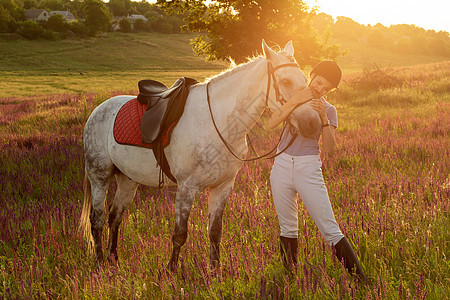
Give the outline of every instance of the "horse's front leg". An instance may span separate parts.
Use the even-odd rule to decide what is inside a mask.
[[[231,191],[234,184],[234,179],[232,180],[210,189],[209,202],[209,227],[210,253],[210,268],[215,269],[219,265],[220,261],[220,246],[222,234],[222,223],[224,210],[226,206],[227,201]]]
[[[102,233],[105,220],[105,199],[108,186],[109,183],[107,179],[101,180],[97,178],[92,179],[88,179],[90,182],[91,188],[92,205],[90,213],[91,233],[93,238],[94,244],[94,248],[96,259],[96,265],[98,269],[103,262],[102,239]]]
[[[167,268],[171,271],[175,270],[178,262],[179,254],[181,248],[184,244],[187,238],[187,233],[188,221],[194,198],[199,192],[197,188],[182,186],[182,185],[178,187],[175,203],[176,214],[175,221],[175,227],[174,232],[172,238],[173,246],[173,250]]]

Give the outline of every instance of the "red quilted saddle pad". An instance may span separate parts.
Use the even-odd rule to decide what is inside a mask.
[[[136,98],[125,103],[119,111],[116,117],[113,131],[114,137],[117,143],[121,144],[132,145],[142,147],[151,148],[153,145],[142,143],[142,135],[140,129],[141,120],[144,113],[148,105],[138,102]],[[162,141],[164,146],[168,144],[168,136],[169,135],[165,134]]]

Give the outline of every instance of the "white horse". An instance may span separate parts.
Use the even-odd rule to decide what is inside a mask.
[[[209,187],[209,206],[208,204],[210,251],[210,267],[214,268],[219,262],[220,256],[219,249],[222,233],[222,219],[227,200],[235,182],[235,178],[243,163],[229,152],[225,144],[239,157],[245,157],[248,151],[246,139],[246,135],[258,120],[267,106],[272,110],[277,110],[284,99],[290,97],[296,88],[307,85],[307,80],[293,58],[294,50],[291,42],[287,43],[283,51],[277,53],[268,47],[263,40],[263,49],[264,55],[216,76],[207,82],[191,86],[183,114],[172,134],[171,143],[164,149],[172,172],[177,181],[175,229],[172,237],[173,249],[168,265],[168,269],[175,270],[178,260],[179,252],[187,237],[187,224],[194,198],[202,191]],[[116,96],[99,105],[90,116],[85,126],[83,138],[85,155],[85,194],[80,226],[94,248],[97,264],[103,263],[103,256],[101,238],[105,220],[105,196],[111,180],[115,177],[117,184],[117,190],[109,212],[109,236],[107,257],[117,259],[117,244],[118,230],[124,211],[134,197],[138,184],[157,187],[159,183],[159,170],[152,150],[140,147],[118,144],[113,137],[114,120],[119,110],[124,104],[136,96]],[[315,126],[317,131],[321,124],[317,113],[307,104],[299,107],[296,112],[296,118],[304,118],[297,126]],[[175,185],[166,176],[166,185]],[[217,130],[221,133],[223,140],[220,139]]]

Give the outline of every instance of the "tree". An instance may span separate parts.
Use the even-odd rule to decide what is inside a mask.
[[[67,25],[69,25],[69,30],[75,34],[79,36],[88,36],[89,34],[89,29],[85,24],[84,22],[79,22],[78,20],[76,21],[71,22]]]
[[[85,17],[85,25],[89,28],[91,36],[99,32],[103,32],[108,31],[111,24],[111,15],[108,9],[105,5],[101,0],[85,0],[83,4],[83,10]]]
[[[2,6],[0,6],[0,33],[4,33],[9,31],[9,25],[12,20],[12,18],[8,10],[7,10]]]
[[[204,55],[209,60],[226,60],[229,56],[238,62],[242,62],[249,56],[256,54],[254,50],[259,49],[263,38],[268,42],[283,45],[289,40],[293,40],[296,50],[297,61],[302,65],[313,64],[324,57],[327,46],[320,42],[311,26],[313,12],[302,0],[232,0],[210,1],[158,0],[157,3],[162,5],[168,13],[186,13],[184,28],[194,32],[206,32],[206,35],[200,35],[192,41],[194,51],[200,55]]]
[[[149,30],[148,29],[147,23],[144,20],[140,19],[138,19],[134,22],[133,26],[133,30],[137,32],[145,31]]]
[[[128,19],[124,18],[122,18],[119,22],[119,26],[121,31],[126,33],[131,32],[132,28],[132,24],[131,23]]]
[[[26,9],[31,9],[36,7],[36,0],[24,0],[23,3],[23,8]]]
[[[64,10],[64,5],[62,1],[60,0],[41,0],[38,5],[38,8],[43,9],[48,9],[52,11],[63,10]]]
[[[11,18],[17,21],[19,21],[23,16],[23,11],[19,6],[17,2],[13,0],[0,0],[0,7],[3,7],[8,13]],[[6,15],[6,13],[2,13],[5,15]]]
[[[132,4],[137,12],[140,14],[144,15],[148,12],[152,10],[153,10],[154,6],[146,1],[144,0],[140,1],[142,2],[137,2],[133,1]]]
[[[108,3],[108,7],[111,9],[114,16],[126,16],[132,5],[130,0],[110,0]]]
[[[364,27],[350,18],[341,16],[338,16],[335,23],[333,27],[333,32],[335,36],[343,39],[353,41],[357,41],[361,36],[364,30]]]
[[[166,16],[160,15],[157,16],[149,19],[149,23],[152,30],[158,32],[169,34],[172,33],[173,29],[173,27],[167,20]]]
[[[329,28],[333,25],[334,25],[334,18],[330,15],[324,13],[320,13],[316,15],[313,20],[313,26],[319,33],[323,32]]]
[[[62,15],[58,14],[53,14],[55,15],[50,16],[46,23],[46,27],[49,31],[50,30],[57,32],[67,32],[68,30],[68,25],[66,20]]]
[[[45,32],[45,29],[37,23],[33,21],[29,20],[28,21],[22,22],[21,25],[18,30],[19,34],[26,38],[33,40],[36,39],[43,37]]]
[[[83,4],[84,4],[82,0],[71,0],[70,2],[66,2],[65,5],[66,9],[70,11],[75,17],[77,19],[84,18],[83,9]]]

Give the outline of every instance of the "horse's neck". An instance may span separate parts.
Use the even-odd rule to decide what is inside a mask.
[[[245,65],[238,67],[243,69],[231,71],[236,73],[225,74],[212,80],[210,87],[210,96],[213,113],[219,128],[225,128],[224,136],[228,136],[232,135],[237,138],[243,138],[248,133],[258,120],[264,110],[267,85],[267,66],[265,58],[259,58]]]

